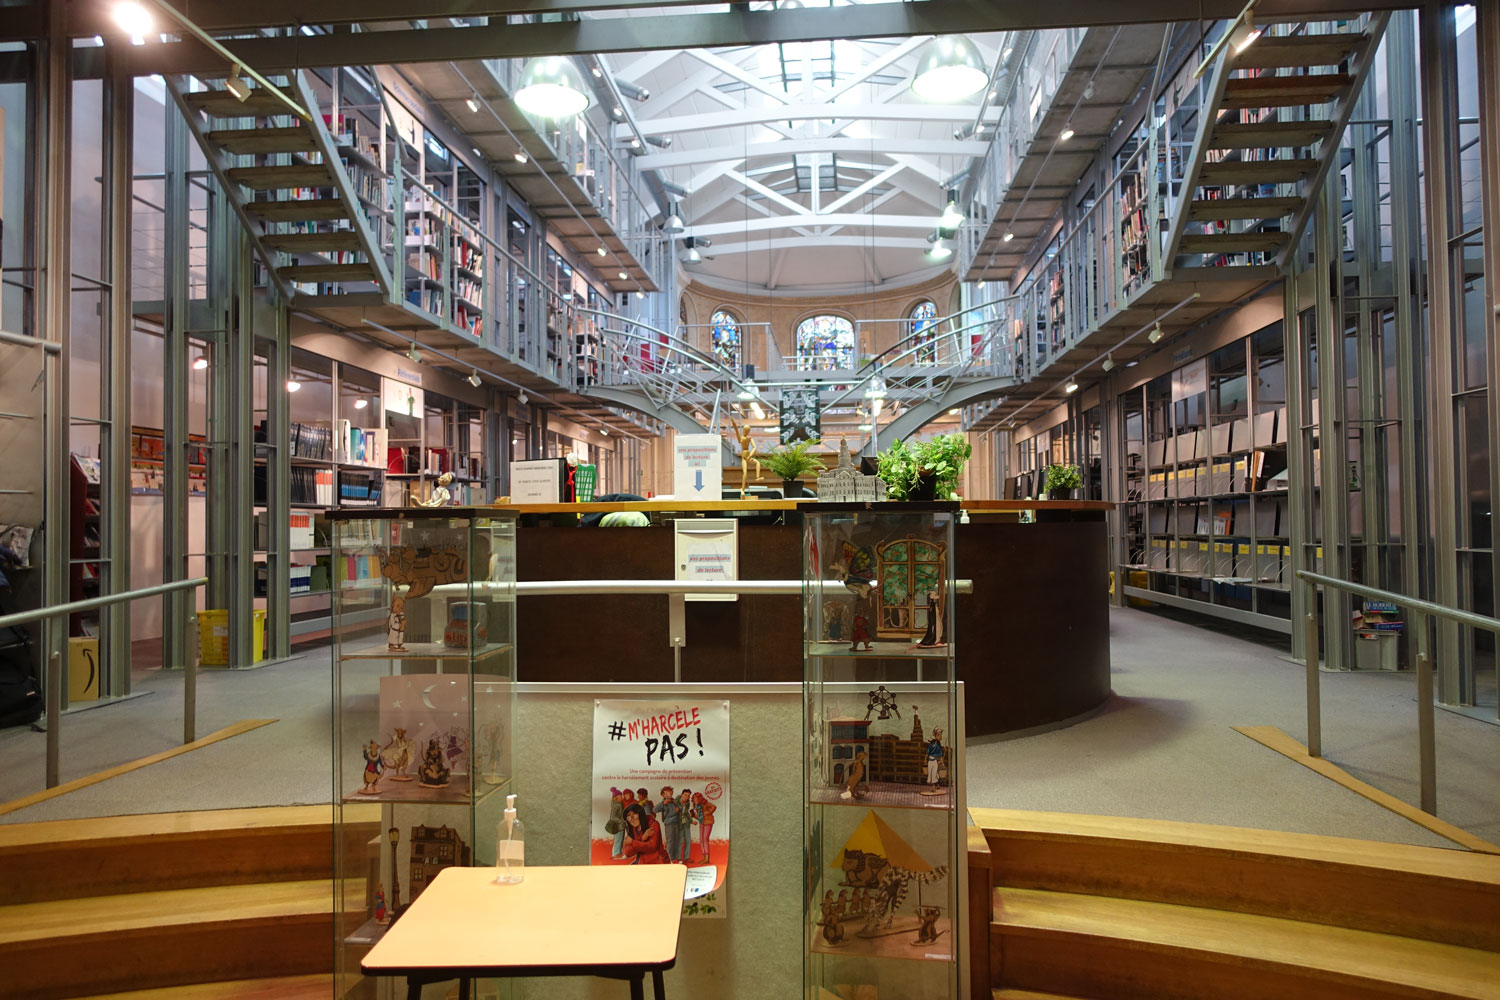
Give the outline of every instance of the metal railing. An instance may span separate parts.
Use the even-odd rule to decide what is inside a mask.
[[[126,601],[152,597],[200,587],[209,582],[206,576],[159,585],[0,616],[0,628],[7,628],[103,607]],[[60,727],[62,691],[62,650],[49,640],[44,640],[46,661],[45,671],[46,759],[46,786],[51,789],[59,784],[60,762]],[[184,666],[184,744],[195,740],[196,663],[190,660]]]
[[[1296,575],[1305,585],[1305,652],[1308,752],[1311,757],[1322,757],[1322,729],[1319,654],[1320,648],[1317,606],[1317,587],[1323,586],[1374,600],[1392,603],[1413,613],[1412,630],[1416,637],[1417,703],[1421,810],[1436,816],[1436,772],[1434,714],[1434,671],[1428,625],[1428,616],[1491,631],[1500,637],[1500,620],[1475,613],[1301,569]]]

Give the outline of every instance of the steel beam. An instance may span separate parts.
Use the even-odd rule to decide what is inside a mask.
[[[1484,270],[1487,293],[1483,319],[1488,362],[1489,454],[1491,508],[1492,616],[1500,618],[1500,597],[1494,585],[1500,578],[1500,518],[1493,515],[1496,505],[1500,505],[1500,415],[1500,317],[1495,306],[1500,297],[1496,290],[1500,275],[1500,10],[1494,5],[1476,5],[1477,22],[1481,160]]]
[[[107,76],[103,90],[105,101],[104,201],[104,266],[109,288],[101,348],[102,387],[101,414],[105,419],[100,449],[106,476],[102,487],[104,514],[101,524],[101,551],[109,560],[108,584],[111,591],[123,590],[131,586],[131,489],[132,365],[131,234],[133,218],[133,80],[117,70]],[[101,677],[102,690],[117,697],[130,693],[131,675],[130,605],[125,603],[108,606],[101,616],[104,646],[100,651],[100,665],[107,670],[107,680]],[[116,63],[117,48],[111,55],[111,63]]]
[[[189,364],[187,339],[190,323],[188,253],[190,217],[187,171],[189,162],[187,125],[173,105],[165,110],[165,157],[163,304],[163,436],[167,448],[163,471],[163,578],[176,580],[188,578],[187,505],[187,472],[183,462],[189,425],[186,378]],[[163,667],[188,668],[195,656],[188,639],[195,597],[179,592],[163,596]],[[216,368],[225,363],[221,354],[211,359]]]

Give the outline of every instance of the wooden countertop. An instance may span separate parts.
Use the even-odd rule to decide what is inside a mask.
[[[786,500],[782,499],[747,499],[743,500],[654,500],[621,502],[494,504],[497,508],[517,511],[522,514],[576,513],[581,514],[634,511],[647,512],[698,512],[795,510],[803,506],[815,508],[819,502],[815,499]],[[1057,501],[1047,500],[972,500],[959,503],[962,509],[972,511],[1056,510],[1063,511],[1108,511],[1116,505],[1110,501],[1080,500]]]

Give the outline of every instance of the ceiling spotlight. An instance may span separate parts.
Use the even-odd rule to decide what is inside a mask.
[[[590,67],[591,74],[596,78],[601,78],[602,80],[603,74],[602,70],[598,65],[594,65]]]
[[[1111,355],[1107,355],[1101,365],[1103,371],[1108,372],[1115,366]]]
[[[1002,236],[1002,242],[1011,242],[1015,237],[1015,233],[1008,231]]]
[[[468,383],[477,388],[482,385],[482,379],[475,368],[467,379]]]
[[[524,406],[528,404],[529,398],[523,389],[518,395],[517,398],[517,404]]]
[[[970,41],[962,35],[936,37],[929,41],[919,54],[911,88],[921,98],[932,101],[955,102],[976,93],[988,84],[989,76],[981,56]]]
[[[528,162],[528,156],[523,151],[519,151],[513,154],[513,159],[520,164],[524,164]]]
[[[612,107],[611,112],[614,117],[623,117],[624,112],[622,106],[617,104]]]
[[[201,355],[195,359],[192,365],[193,370],[199,371],[206,370],[209,366],[208,358],[204,355]]]
[[[629,276],[627,272],[621,270],[618,274],[618,279],[623,281],[629,280]]]
[[[961,414],[961,408],[953,408],[948,411],[949,415],[954,415],[956,416]]]
[[[1231,43],[1236,54],[1242,52],[1261,37],[1262,30],[1255,25],[1253,17],[1253,11],[1247,11],[1243,23],[1238,26],[1231,37]]]
[[[608,251],[605,245],[601,244],[596,249],[596,253],[600,256],[607,256]]]
[[[608,427],[601,425],[599,432],[601,435],[606,437],[610,434]]]
[[[290,393],[296,392],[300,390],[301,386],[299,381],[295,379],[289,379],[286,384],[286,391]]]
[[[639,149],[641,147],[641,143],[640,138],[632,137],[629,144],[631,148],[635,149]]]
[[[641,290],[637,290],[635,294],[636,294],[637,299],[645,299],[645,293]]]
[[[1070,394],[1076,392],[1079,388],[1078,382],[1070,380],[1064,388],[1065,393]]]
[[[653,135],[649,135],[645,137],[647,142],[659,148],[666,149],[671,147],[673,140],[673,136]]]
[[[939,227],[950,230],[955,229],[964,221],[964,214],[959,208],[955,199],[950,197],[939,219]]]
[[[235,64],[225,84],[225,89],[240,102],[244,102],[251,96],[251,88],[240,76],[240,66]]]
[[[948,240],[940,238],[933,242],[932,246],[927,252],[927,257],[934,261],[942,261],[947,259],[952,256],[953,251]]]
[[[765,420],[765,411],[759,401],[751,401],[750,408],[755,418],[761,420]]]
[[[961,141],[970,137],[974,134],[975,128],[972,123],[961,126],[953,131],[953,139]]]
[[[1153,344],[1157,343],[1164,337],[1164,332],[1158,320],[1153,330],[1148,335],[1148,341]]]
[[[1060,132],[1058,140],[1060,142],[1066,142],[1075,136],[1075,131],[1069,124]]]
[[[753,400],[757,398],[758,392],[753,381],[749,381],[742,384],[736,395],[739,400]]]
[[[140,3],[128,0],[116,5],[113,11],[113,16],[116,23],[125,33],[134,37],[143,37],[151,33],[154,23],[151,13]]]
[[[478,113],[480,109],[480,104],[478,98],[477,92],[474,92],[469,98],[465,99],[465,103],[471,113]]]
[[[616,87],[624,97],[643,102],[649,100],[650,94],[649,89],[627,81],[616,80]]]
[[[696,246],[688,246],[682,256],[683,263],[699,263],[702,259],[702,255]]]
[[[998,95],[998,89],[993,89],[989,91],[987,97],[987,101],[991,102],[995,100]]]
[[[368,401],[365,397],[360,397],[355,400],[353,405],[355,409],[365,409],[368,405]]]
[[[414,340],[405,356],[414,363],[421,363],[421,356],[416,344]]]
[[[589,106],[590,100],[584,84],[570,58],[559,56],[532,58],[524,68],[514,98],[523,111],[545,118],[565,118],[578,114]]]
[[[678,198],[685,198],[688,194],[687,190],[684,186],[665,180],[661,180],[661,186],[664,191]]]
[[[1095,95],[1095,90],[1094,81],[1091,79],[1086,86],[1083,95],[1083,100],[1092,100]]]

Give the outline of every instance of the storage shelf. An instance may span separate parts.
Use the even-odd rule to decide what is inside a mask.
[[[383,776],[377,786],[378,794],[365,794],[356,788],[344,793],[340,801],[346,804],[359,803],[431,805],[478,805],[509,785],[511,778],[501,775],[499,782],[491,783],[480,778],[477,783],[479,787],[477,794],[469,794],[469,775],[450,775],[450,783],[443,787],[423,786],[414,774],[412,781],[398,781],[388,776]]]
[[[404,652],[391,652],[383,639],[354,648],[341,648],[339,654],[341,660],[371,659],[404,660],[418,659],[463,662],[477,662],[498,656],[512,649],[512,643],[487,644],[471,650],[446,646],[440,642],[406,643]]]
[[[905,641],[882,640],[871,642],[872,649],[867,650],[851,651],[845,642],[820,641],[805,644],[805,655],[815,657],[844,658],[928,659],[945,660],[957,655],[953,644],[925,648]]]

